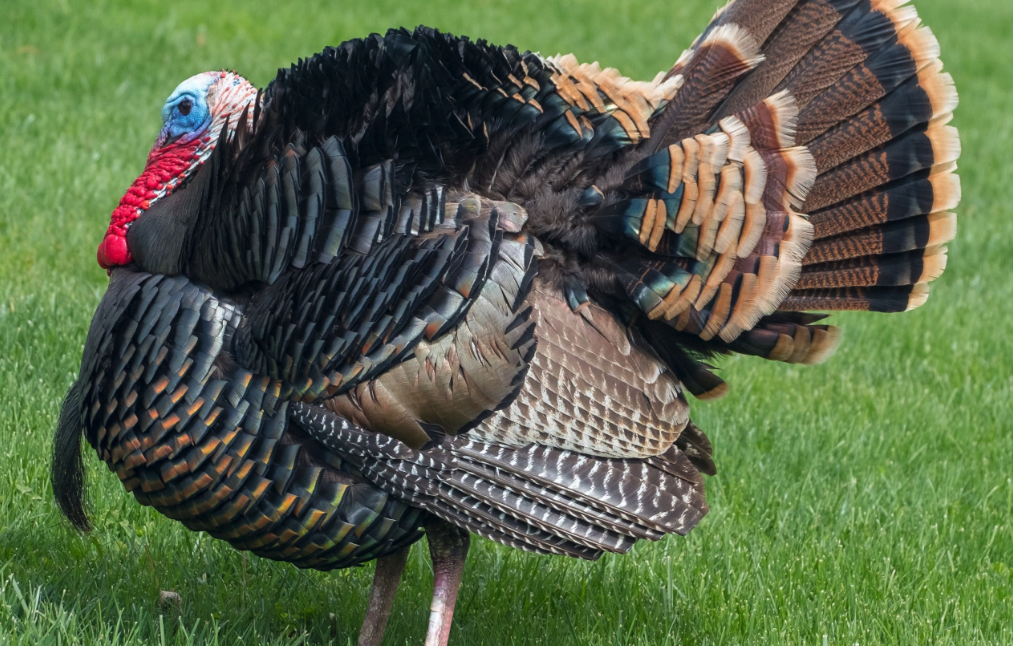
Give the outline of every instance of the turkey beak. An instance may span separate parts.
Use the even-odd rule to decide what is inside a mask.
[[[149,161],[154,154],[163,147],[173,144],[181,138],[183,134],[172,136],[170,133],[170,127],[167,123],[162,129],[156,139],[149,153]]]

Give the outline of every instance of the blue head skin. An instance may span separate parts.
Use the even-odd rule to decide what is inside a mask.
[[[192,77],[179,85],[167,99],[161,112],[164,125],[155,143],[156,148],[173,143],[187,143],[202,134],[211,123],[212,117],[208,104],[208,89],[220,79],[217,73],[207,73]]]

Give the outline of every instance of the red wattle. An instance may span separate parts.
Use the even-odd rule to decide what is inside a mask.
[[[110,269],[115,266],[130,264],[132,259],[128,249],[125,236],[114,234],[107,234],[98,247],[97,258],[101,267],[105,269]]]
[[[200,140],[196,139],[190,142],[172,144],[152,150],[145,169],[121,199],[119,206],[113,211],[107,232],[97,251],[98,263],[105,269],[130,263],[132,259],[126,241],[126,233],[129,225],[146,211],[157,195],[157,191],[164,188],[167,193],[192,170],[195,160],[199,159],[198,151]]]

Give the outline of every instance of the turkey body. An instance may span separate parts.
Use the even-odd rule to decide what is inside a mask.
[[[286,69],[260,94],[231,72],[209,73],[182,84],[166,105],[166,124],[143,174],[120,203],[98,255],[112,279],[90,329],[78,380],[65,401],[54,457],[54,489],[65,513],[81,527],[79,432],[142,504],[257,555],[325,570],[381,559],[361,643],[378,643],[408,545],[427,533],[437,575],[428,643],[446,643],[468,532],[529,551],[589,558],[692,529],[706,513],[703,475],[716,473],[709,440],[690,420],[687,396],[717,398],[728,388],[707,362],[716,355],[738,353],[792,363],[820,363],[836,348],[838,333],[817,310],[904,311],[921,305],[943,269],[960,191],[954,171],[960,140],[947,123],[957,102],[951,78],[941,71],[936,41],[908,5],[883,0],[734,0],[668,72],[642,83],[566,56],[551,59],[419,28],[347,42]],[[191,109],[208,111],[207,130],[189,131]]]
[[[534,551],[595,558],[603,551],[626,551],[637,538],[658,538],[666,532],[686,533],[706,513],[701,476],[676,446],[647,463],[598,457],[545,446],[486,442],[466,434],[436,437],[418,451],[396,439],[358,426],[324,408],[297,401],[286,381],[258,376],[237,363],[244,331],[255,324],[242,304],[218,297],[208,288],[184,278],[115,269],[88,339],[78,392],[87,440],[138,500],[195,531],[202,531],[264,557],[322,570],[351,566],[398,550],[420,538],[424,511],[497,541]]]

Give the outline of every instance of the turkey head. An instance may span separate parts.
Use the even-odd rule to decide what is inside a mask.
[[[112,214],[110,224],[97,252],[98,263],[107,270],[134,262],[155,273],[174,274],[179,272],[180,256],[189,222],[195,211],[191,208],[202,196],[202,190],[180,191],[201,179],[200,170],[222,136],[232,134],[241,119],[257,101],[257,89],[244,78],[229,70],[198,74],[181,83],[167,99],[162,109],[163,126],[149,154],[145,169],[129,188]]]

